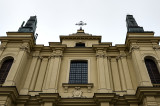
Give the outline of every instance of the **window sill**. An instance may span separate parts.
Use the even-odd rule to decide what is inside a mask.
[[[160,87],[160,84],[153,84],[153,87]]]
[[[94,85],[93,83],[83,84],[72,84],[66,83],[62,83],[63,88],[64,87],[66,94],[68,92],[68,88],[77,88],[75,87],[83,88],[87,88],[88,89],[88,93],[92,92],[91,91],[91,87],[92,89]]]

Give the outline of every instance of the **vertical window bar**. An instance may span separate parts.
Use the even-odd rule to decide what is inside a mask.
[[[153,60],[149,59],[145,59],[145,63],[150,77],[152,83],[155,84],[160,84],[160,74],[158,70],[157,66]]]
[[[4,61],[0,69],[0,84],[3,84],[5,80],[12,65],[13,61],[13,59],[9,59],[5,61]]]
[[[71,61],[70,67],[69,82],[71,84],[84,84],[88,83],[88,65],[87,61]]]

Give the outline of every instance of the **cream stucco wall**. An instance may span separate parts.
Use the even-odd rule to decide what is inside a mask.
[[[156,63],[158,68],[160,69],[160,49],[158,43],[160,39],[155,37],[151,35],[140,34],[141,36],[132,34],[127,36],[125,44],[113,46],[109,43],[101,43],[99,38],[92,36],[79,37],[78,35],[75,39],[76,35],[67,37],[61,39],[62,41],[58,43],[50,43],[50,46],[36,45],[34,42],[33,35],[24,34],[16,36],[13,32],[6,37],[1,37],[2,44],[0,50],[0,66],[6,57],[13,57],[14,61],[12,66],[4,83],[2,86],[4,87],[9,86],[16,86],[18,93],[23,96],[28,95],[35,97],[37,95],[53,93],[57,93],[63,98],[74,98],[75,96],[83,98],[98,98],[95,94],[99,95],[104,94],[113,94],[122,96],[129,95],[138,95],[137,92],[138,87],[153,87],[147,70],[144,61],[144,57],[149,57],[153,58]],[[77,84],[73,85],[68,83],[69,79],[70,66],[71,60],[87,60],[88,64],[88,84]],[[145,105],[150,103],[150,98],[156,103],[154,104],[159,104],[159,97],[146,97],[141,105]],[[79,42],[85,43],[85,47],[79,48],[74,45]],[[100,106],[108,106],[114,105],[109,103],[102,102]],[[47,106],[52,105],[52,103],[45,102],[42,106]],[[11,104],[7,98],[8,97],[0,97],[6,100]],[[138,104],[130,104],[130,106],[138,106]],[[147,40],[141,40],[141,37],[145,37],[143,38]],[[78,94],[74,94],[74,92],[78,92]]]

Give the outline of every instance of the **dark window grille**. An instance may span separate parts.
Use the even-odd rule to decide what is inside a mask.
[[[13,59],[7,59],[9,60],[5,60],[2,64],[1,68],[0,69],[0,84],[3,84],[5,80],[12,65],[13,61]]]
[[[158,70],[157,66],[153,60],[149,59],[145,59],[145,63],[150,77],[152,83],[155,84],[160,84],[160,74]]]
[[[88,82],[88,65],[87,61],[71,61],[70,68],[69,83],[72,84],[87,84]]]
[[[85,47],[85,43],[76,43],[76,47]]]

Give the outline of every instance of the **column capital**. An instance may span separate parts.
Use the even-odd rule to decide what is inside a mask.
[[[153,48],[155,50],[160,50],[160,46],[158,45],[154,45]]]
[[[29,53],[30,53],[30,48],[28,43],[23,43],[20,47],[20,48],[21,51],[25,51]]]
[[[55,57],[53,58],[58,57],[62,57],[63,55],[63,51],[61,50],[55,50],[51,53],[50,58]]]
[[[40,51],[35,51],[32,55],[32,57],[39,57]]]
[[[96,52],[96,57],[98,58],[102,58],[107,57],[107,55],[106,50],[102,49],[97,49]]]
[[[3,42],[0,47],[0,50],[3,51],[6,49],[7,43],[8,42]]]
[[[130,48],[129,53],[130,53],[135,50],[139,50],[140,47],[137,45],[132,45]]]

